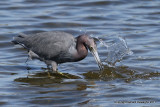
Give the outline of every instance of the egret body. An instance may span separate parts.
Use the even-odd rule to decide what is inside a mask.
[[[53,31],[49,32],[45,32],[27,35],[25,34],[19,34],[18,36],[14,37],[13,41],[15,44],[19,44],[21,45],[28,50],[28,55],[29,53],[30,58],[34,59],[38,59],[45,62],[49,68],[50,64],[51,66],[53,71],[56,72],[57,70],[57,65],[62,63],[69,62],[74,62],[79,61],[83,59],[87,56],[88,52],[88,48],[91,51],[101,71],[102,68],[103,70],[102,64],[98,55],[97,50],[96,44],[94,40],[91,36],[86,35],[86,34],[78,36],[79,37],[74,38],[74,36],[70,34],[65,32],[56,31]]]

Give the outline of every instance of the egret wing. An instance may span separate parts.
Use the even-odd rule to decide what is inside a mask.
[[[25,47],[26,47],[31,50],[35,53],[42,58],[47,59],[52,59],[59,58],[57,57],[68,52],[68,50],[75,40],[73,36],[74,35],[68,34],[70,33],[60,32],[55,31],[53,32],[45,32],[34,34],[29,35],[24,37],[25,38],[21,39],[21,41],[19,40],[21,43],[25,45]]]

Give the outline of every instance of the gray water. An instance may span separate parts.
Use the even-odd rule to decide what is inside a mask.
[[[83,0],[79,1],[73,0],[68,1],[64,0],[1,0],[0,3],[0,82],[1,80],[0,89],[0,106],[33,106],[90,106],[94,107],[119,106],[131,107],[140,106],[160,106],[160,69],[160,35],[160,0]],[[20,47],[15,46],[10,42],[14,36],[15,36],[19,33],[24,33],[28,34],[46,31],[58,31],[65,31],[74,35],[75,37],[81,34],[86,33],[95,37],[99,37],[106,43],[112,43],[115,37],[110,35],[118,35],[126,39],[129,48],[134,54],[125,56],[113,67],[104,66],[104,71],[100,72],[96,63],[91,53],[83,60],[79,62],[62,64],[58,67],[59,71],[66,74],[68,78],[58,75],[52,74],[52,78],[49,78],[45,70],[46,66],[44,63],[37,60],[29,60],[26,64],[25,62],[27,58],[27,51]],[[106,48],[99,46],[98,49],[101,60],[105,61],[107,57]]]

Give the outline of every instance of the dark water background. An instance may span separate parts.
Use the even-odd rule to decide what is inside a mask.
[[[124,106],[128,107],[143,106],[160,106],[160,53],[160,0],[79,0],[20,0],[1,0],[0,3],[0,105],[3,106],[76,106],[94,106],[98,107],[113,106]],[[45,64],[39,61],[29,61],[25,63],[27,56],[26,50],[15,46],[11,43],[12,37],[21,32],[29,34],[44,31],[55,31],[53,30],[65,31],[77,36],[86,32],[93,36],[101,38],[106,42],[112,42],[115,37],[109,35],[119,35],[125,38],[130,48],[134,53],[133,55],[125,56],[121,62],[117,62],[116,67],[109,67],[105,66],[105,70],[101,73],[99,73],[97,65],[92,55],[90,53],[87,58],[79,62],[73,63],[67,63],[59,65],[59,72],[68,73],[69,79],[59,76],[54,76],[57,78],[49,78],[42,67],[46,67]],[[100,46],[98,47],[100,58],[104,61],[107,55],[106,52],[106,48]],[[26,70],[29,66],[30,70]]]

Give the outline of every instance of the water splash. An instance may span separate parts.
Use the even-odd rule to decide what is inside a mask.
[[[100,40],[100,45],[101,45],[107,48],[107,58],[105,59],[105,63],[106,62],[111,66],[115,66],[116,62],[120,62],[118,61],[122,60],[123,57],[127,55],[132,55],[133,53],[129,48],[126,41],[125,40],[125,39],[119,36],[118,36],[115,41],[116,42],[111,43],[113,44],[108,44],[103,41],[103,40],[98,38],[99,42]]]

